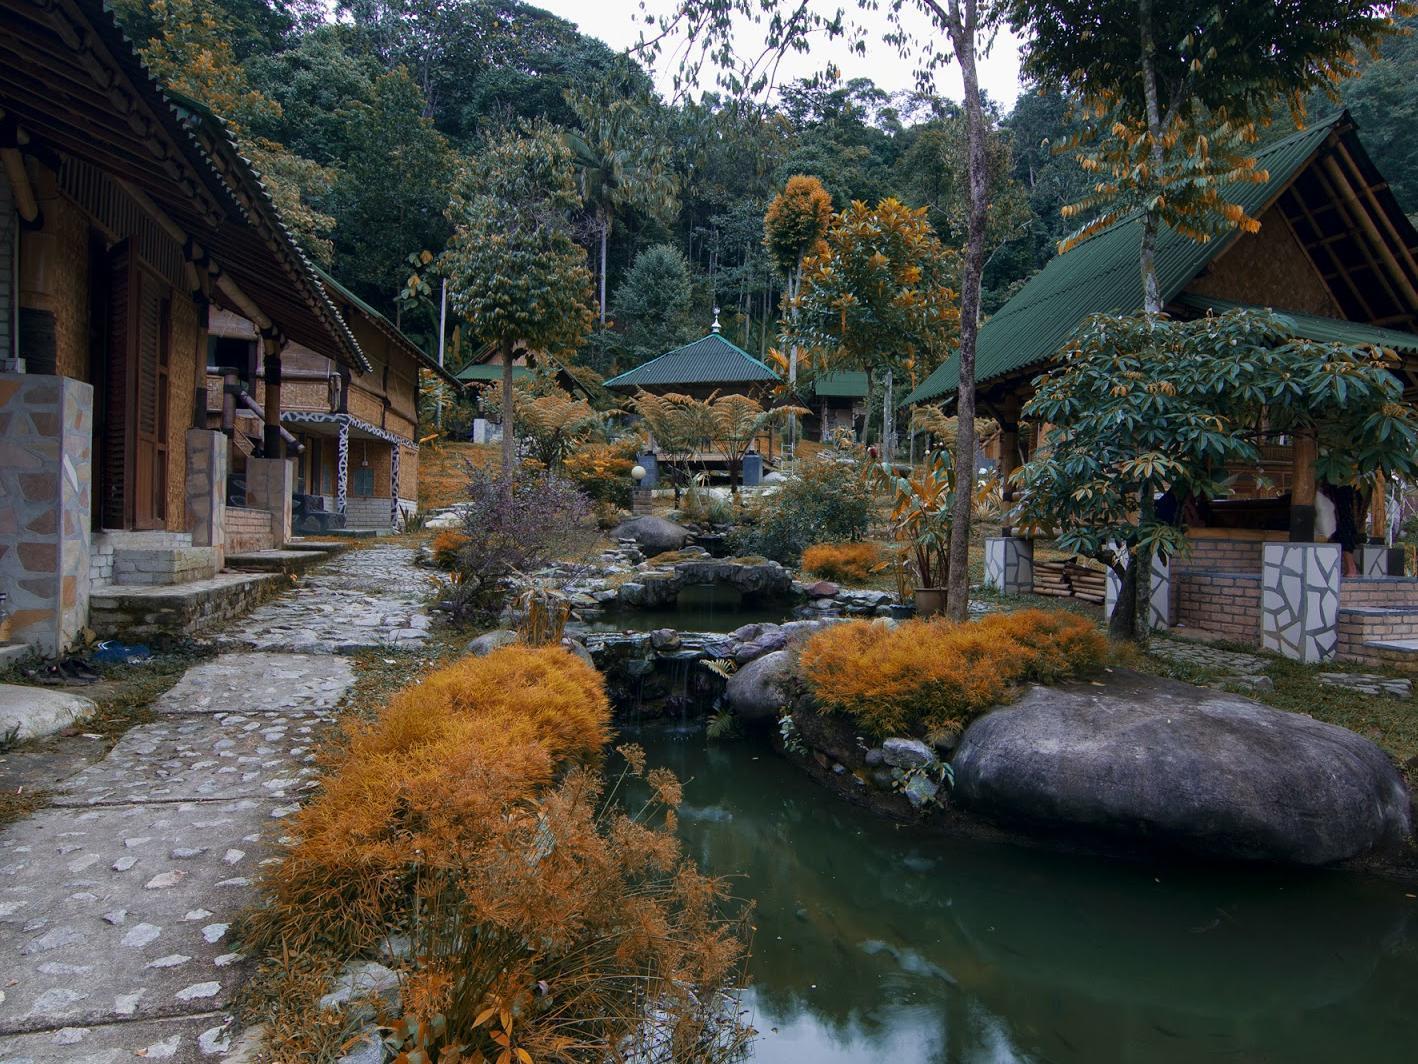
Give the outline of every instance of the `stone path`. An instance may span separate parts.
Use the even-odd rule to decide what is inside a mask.
[[[51,806],[0,831],[0,1064],[127,1061],[137,1057],[185,1062],[234,1059],[237,1042],[228,1010],[247,967],[229,932],[237,913],[256,899],[255,881],[271,854],[283,818],[296,811],[301,793],[314,786],[314,742],[354,680],[350,659],[330,654],[234,651],[195,666],[155,704],[156,721],[131,729],[105,758],[80,770],[59,785]],[[261,612],[273,628],[314,631],[309,647],[366,645],[416,644],[424,639],[429,620],[417,601],[424,579],[412,566],[413,551],[379,548],[349,553]],[[280,644],[251,616],[220,641],[234,646]],[[392,641],[383,627],[360,623],[372,615],[397,626]]]
[[[1344,688],[1370,695],[1382,695],[1399,699],[1408,699],[1412,692],[1412,681],[1408,678],[1397,678],[1365,673],[1321,673],[1318,678],[1322,684]]]
[[[1148,653],[1175,663],[1186,665],[1224,674],[1226,681],[1242,687],[1267,690],[1274,687],[1273,681],[1265,673],[1269,663],[1264,658],[1248,653],[1218,649],[1205,643],[1155,638],[1148,643]]]
[[[411,649],[426,641],[430,619],[421,605],[433,587],[430,574],[413,566],[414,550],[394,547],[376,547],[346,552],[329,564],[307,574],[299,585],[299,594],[260,606],[217,636],[222,647],[324,654],[349,652],[370,646]]]

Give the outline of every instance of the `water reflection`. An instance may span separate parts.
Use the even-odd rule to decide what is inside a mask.
[[[782,623],[792,617],[792,603],[745,598],[736,588],[717,585],[692,585],[681,589],[675,605],[664,608],[607,611],[604,615],[583,625],[590,631],[611,633],[623,631],[647,632],[665,628],[696,632],[728,632],[750,623]]]
[[[1212,1058],[1245,1061],[1411,1061],[1417,1056],[1418,1016],[1408,1000],[1418,982],[1418,952],[1409,916],[1415,903],[1398,884],[1341,874],[1148,866],[921,836],[838,802],[753,741],[707,748],[701,737],[647,729],[636,735],[655,763],[672,766],[687,782],[682,830],[688,849],[708,872],[744,875],[738,891],[758,905],[749,1003],[762,1036],[753,1058],[760,1062],[902,1061],[1090,1061],[1186,1062]]]

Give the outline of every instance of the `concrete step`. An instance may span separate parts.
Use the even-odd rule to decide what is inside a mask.
[[[180,546],[150,547],[122,546],[114,552],[112,578],[114,585],[127,586],[172,585],[207,579],[216,575],[218,568],[217,553],[212,547]]]
[[[223,573],[208,579],[175,585],[111,586],[95,590],[90,597],[90,626],[100,638],[144,639],[187,636],[203,625],[239,617],[263,601],[291,585],[282,573]]]
[[[233,571],[256,572],[303,572],[328,560],[330,556],[329,552],[301,549],[281,549],[239,553],[226,555],[226,568]]]

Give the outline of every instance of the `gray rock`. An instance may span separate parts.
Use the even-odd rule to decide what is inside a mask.
[[[645,515],[630,519],[617,526],[609,535],[620,541],[630,540],[651,555],[678,550],[684,547],[691,537],[690,530],[659,516]]]
[[[564,638],[561,643],[566,649],[589,665],[595,668],[595,662],[588,648],[581,643],[573,639],[568,639]]]
[[[1191,852],[1211,857],[1321,865],[1401,843],[1411,832],[1409,796],[1400,775],[1381,749],[1352,732],[1304,716],[1271,709],[1240,696],[1118,670],[1101,686],[1074,684],[1030,690],[1017,705],[981,716],[967,729],[953,762],[956,801],[981,813],[1057,831],[1063,828],[1112,836],[1153,849]]]
[[[726,684],[725,697],[731,710],[741,718],[749,720],[764,720],[776,718],[791,698],[788,683],[792,677],[792,662],[790,653],[781,650],[769,653],[748,663],[732,675]]]
[[[679,633],[675,629],[666,628],[654,630],[651,634],[651,645],[657,650],[670,650],[677,649],[681,642]]]
[[[756,638],[737,647],[734,654],[735,661],[742,665],[759,658],[769,653],[783,649],[788,643],[789,634],[780,628],[769,628]]]
[[[933,750],[920,740],[894,737],[885,740],[882,745],[883,760],[887,765],[898,768],[909,769],[924,767],[937,760]]]
[[[349,963],[335,981],[332,990],[321,997],[319,1004],[322,1010],[334,1010],[359,999],[378,998],[391,1005],[398,1002],[399,977],[397,973],[379,963],[371,961]]]
[[[826,580],[821,580],[805,586],[804,590],[811,598],[830,598],[836,596],[840,590],[837,584]]]
[[[519,637],[515,631],[503,629],[488,632],[475,638],[468,643],[465,649],[467,653],[476,656],[484,656],[496,650],[517,642]]]
[[[49,735],[81,722],[90,716],[96,708],[95,703],[89,699],[72,693],[20,685],[0,684],[0,740],[11,735],[18,740],[25,740]]]
[[[942,756],[948,756],[958,747],[963,733],[959,728],[952,727],[945,729],[934,736],[932,744]]]
[[[867,750],[864,758],[865,766],[875,768],[881,766],[884,762],[884,752],[880,747]]]
[[[362,1032],[356,1045],[338,1059],[337,1064],[382,1064],[384,1057],[383,1044],[377,1028],[371,1027]]]

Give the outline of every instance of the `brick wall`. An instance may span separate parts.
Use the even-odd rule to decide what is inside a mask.
[[[1341,607],[1407,607],[1418,606],[1418,578],[1398,577],[1377,577],[1373,578],[1345,577],[1341,582]]]
[[[1189,540],[1190,549],[1187,554],[1176,560],[1176,568],[1180,570],[1192,570],[1204,572],[1235,572],[1259,575],[1262,568],[1263,542],[1259,540],[1196,538]]]
[[[225,512],[225,533],[226,551],[228,555],[271,548],[273,542],[272,531],[272,516],[268,511],[228,506]]]
[[[1187,626],[1217,633],[1240,642],[1258,645],[1260,632],[1260,572],[1253,575],[1222,572],[1205,572],[1182,570],[1174,575],[1174,584],[1177,588],[1177,621]]]

